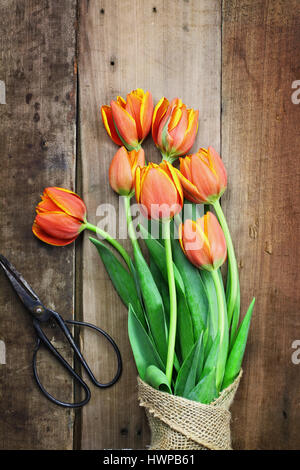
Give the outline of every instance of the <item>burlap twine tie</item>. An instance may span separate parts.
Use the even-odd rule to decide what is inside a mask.
[[[138,377],[138,398],[141,406],[145,407],[151,431],[151,443],[148,449],[171,450],[232,450],[231,443],[230,423],[231,415],[229,409],[232,403],[242,375],[242,370],[239,375],[233,383],[223,391],[215,401],[208,405],[203,404],[156,390],[147,384]]]

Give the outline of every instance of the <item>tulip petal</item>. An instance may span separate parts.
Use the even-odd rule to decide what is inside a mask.
[[[116,131],[115,126],[113,121],[112,112],[110,106],[101,106],[101,112],[103,123],[108,134],[111,138],[113,142],[120,146],[124,145],[123,144],[118,135]]]
[[[174,127],[170,129],[172,118],[169,125],[169,133],[173,140],[172,145],[173,149],[175,150],[177,155],[177,149],[179,148],[183,141],[188,124],[188,114],[185,106],[184,104],[180,110],[181,112],[180,118],[176,124],[174,121],[173,125]],[[177,118],[178,119],[179,115]]]
[[[194,154],[191,158],[191,166],[192,182],[197,188],[200,194],[203,201],[209,201],[212,196],[218,195],[219,191],[219,186],[215,171],[199,154]]]
[[[177,150],[178,155],[183,155],[189,152],[194,144],[198,129],[198,123],[199,111],[189,110],[188,111],[188,125],[183,139],[181,143],[181,144]]]
[[[42,231],[48,234],[51,238],[55,238],[59,240],[70,240],[76,238],[81,231],[83,230],[84,226],[79,220],[64,213],[60,212],[49,212],[37,214],[35,221]]]
[[[78,235],[70,239],[66,240],[56,238],[49,235],[44,231],[41,228],[38,224],[37,224],[35,220],[32,227],[32,231],[36,237],[40,239],[42,241],[48,244],[56,246],[65,246],[74,242]]]
[[[127,97],[126,105],[125,109],[133,118],[135,122],[139,142],[141,139],[142,141],[142,135],[143,135],[141,122],[140,117],[140,113],[142,102],[142,101],[138,94],[136,94],[132,92],[132,93],[128,94]]]
[[[166,98],[162,97],[160,101],[157,104],[155,108],[153,113],[152,126],[152,136],[154,141],[157,146],[158,144],[158,139],[157,141],[158,135],[158,131],[161,121],[167,110],[169,105],[169,101]]]
[[[141,203],[147,210],[147,216],[156,219],[160,219],[171,218],[178,209],[179,202],[177,189],[172,180],[167,174],[166,172],[158,167],[153,167],[148,170],[147,175],[143,180],[141,194]]]
[[[214,167],[219,180],[219,193],[227,187],[227,173],[225,167],[221,158],[217,151],[212,147],[210,145],[208,148],[208,154],[210,158],[213,167]]]
[[[82,199],[75,193],[69,190],[63,188],[55,187],[47,187],[44,192],[62,211],[71,216],[76,218],[84,223],[86,220],[86,207]]]
[[[153,113],[153,101],[152,96],[150,92],[146,92],[146,93],[143,97],[141,106],[140,111],[140,120],[142,131],[142,135],[141,140],[144,140],[145,138],[148,134],[151,128],[152,119]]]
[[[44,212],[55,211],[59,211],[59,207],[44,193],[42,197],[42,201],[40,201],[36,208],[36,212],[39,213]]]
[[[109,169],[109,181],[112,188],[115,192],[121,195],[128,195],[131,193],[133,186],[133,180],[130,160],[126,149],[123,145],[117,152],[114,156],[111,162]]]
[[[209,240],[211,257],[213,264],[214,268],[216,269],[223,264],[226,259],[227,253],[227,248],[226,243],[225,236],[216,216],[212,212],[207,212],[205,216],[205,229],[207,236]]]
[[[183,247],[184,245],[184,251],[186,255],[190,262],[199,268],[205,266],[211,266],[212,264],[209,247],[209,243],[202,227],[198,220],[197,222],[187,219],[184,223],[181,230],[182,242]]]
[[[138,137],[136,124],[134,118],[122,107],[116,102],[112,100],[111,104],[112,114],[114,123],[117,130],[125,144],[128,144],[129,146],[136,147],[138,143]]]
[[[203,199],[196,186],[183,175],[180,171],[176,169],[176,171],[178,178],[179,179],[183,189],[184,197],[190,201],[195,203],[197,204],[201,204],[205,202],[207,202]]]

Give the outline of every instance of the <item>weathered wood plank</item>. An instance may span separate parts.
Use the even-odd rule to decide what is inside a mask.
[[[44,187],[54,185],[75,188],[75,125],[76,116],[75,37],[76,1],[52,2],[45,0],[2,0],[0,7],[0,78],[6,84],[6,104],[0,104],[0,209],[1,231],[0,236],[1,252],[6,255],[36,290],[45,303],[70,318],[73,314],[74,246],[63,249],[47,246],[36,239],[31,232],[35,206]],[[0,414],[1,418],[0,435],[0,449],[53,449],[72,448],[73,436],[73,413],[52,404],[40,393],[32,377],[31,362],[35,340],[31,320],[17,299],[4,275],[0,271],[0,338],[6,345],[6,364],[0,364]],[[65,399],[72,399],[73,385],[57,367],[56,361],[41,353],[39,357],[39,370],[51,392]],[[64,346],[54,328],[48,332],[64,355]]]
[[[272,2],[261,0],[225,1],[223,2],[222,127],[222,155],[229,173],[229,187],[223,201],[233,236],[240,266],[243,312],[254,294],[257,298],[257,302],[244,367],[245,374],[233,408],[233,434],[235,447],[245,449],[298,449],[300,444],[298,429],[300,416],[299,403],[300,374],[299,366],[293,364],[291,358],[293,341],[299,338],[300,325],[299,308],[299,164],[297,154],[300,144],[299,126],[300,105],[293,104],[291,98],[293,81],[299,79],[300,41],[300,27],[299,2],[283,0]]]
[[[171,99],[179,95],[188,106],[200,109],[199,134],[195,148],[213,143],[217,149],[220,145],[220,121],[221,9],[219,0],[195,0],[191,1],[167,0],[156,2],[145,0],[125,0],[121,2],[114,0],[85,0],[80,3],[80,51],[79,68],[82,166],[83,170],[83,194],[89,209],[89,220],[94,223],[100,221],[95,212],[99,204],[108,203],[118,206],[118,199],[109,187],[108,178],[108,166],[117,148],[109,139],[101,123],[100,106],[108,103],[118,95],[124,96],[133,89],[140,87],[152,91],[155,103],[164,95]],[[98,324],[111,334],[120,346],[124,364],[122,380],[112,389],[104,391],[95,390],[90,404],[82,410],[82,449],[118,448],[142,448],[149,443],[149,434],[143,411],[138,407],[136,391],[136,371],[127,336],[127,313],[113,289],[94,247],[85,239],[83,251],[83,311],[84,319]],[[107,350],[93,337],[87,333],[83,338],[84,352],[94,363],[96,373],[106,376],[111,375],[113,365]],[[148,161],[158,161],[159,156],[150,136],[144,146]]]

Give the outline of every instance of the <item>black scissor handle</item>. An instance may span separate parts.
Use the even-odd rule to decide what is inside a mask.
[[[52,344],[44,333],[40,326],[38,322],[33,322],[37,333],[38,334],[37,341],[33,356],[33,373],[38,386],[43,394],[51,401],[55,404],[63,407],[72,408],[78,408],[83,406],[89,402],[91,395],[90,390],[88,386],[70,365]],[[73,403],[69,402],[64,402],[56,398],[48,392],[42,384],[39,377],[37,370],[37,363],[36,365],[37,354],[42,342],[68,371],[80,384],[84,390],[85,394],[85,397],[82,401]]]
[[[53,311],[51,316],[54,318],[67,339],[79,360],[80,364],[83,366],[94,385],[100,388],[108,388],[115,384],[120,377],[122,372],[122,363],[120,351],[112,338],[102,329],[92,324],[73,320],[64,321],[58,313]],[[34,320],[34,326],[38,337],[38,341],[34,352],[33,361],[33,368],[34,376],[40,389],[49,400],[58,405],[71,408],[77,408],[85,405],[90,399],[91,394],[88,386],[51,343],[43,331],[38,321]],[[117,370],[115,376],[110,382],[104,383],[98,382],[76,344],[72,335],[66,323],[69,323],[75,325],[89,327],[97,331],[105,337],[113,347],[114,350],[117,357]],[[42,385],[37,372],[36,361],[36,356],[40,346],[41,342],[48,348],[57,359],[80,384],[83,388],[85,392],[85,398],[81,402],[73,403],[62,402],[51,395]]]

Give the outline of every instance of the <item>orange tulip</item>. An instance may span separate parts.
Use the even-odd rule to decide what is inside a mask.
[[[226,170],[220,157],[214,148],[210,146],[207,150],[202,148],[195,154],[180,159],[180,172],[177,170],[183,189],[185,198],[196,203],[207,203],[214,204],[224,192],[227,186],[227,177]]]
[[[201,218],[199,218],[196,222],[189,219],[179,226],[179,240],[183,251],[191,263],[195,265],[196,267],[210,271],[217,269],[225,262],[227,255],[227,249],[225,237],[221,227],[217,219],[213,213],[208,212]]]
[[[86,221],[86,206],[80,197],[73,192],[63,188],[53,187],[49,187],[44,190],[41,202],[37,205],[36,209],[37,215],[33,224],[32,231],[39,239],[49,244],[59,246],[67,245],[73,242],[85,227]]]
[[[173,99],[170,104],[167,99],[163,97],[158,103],[155,108],[153,116],[152,129],[152,133],[153,139],[156,145],[160,150],[165,158],[172,162],[178,157],[187,153],[192,147],[194,143],[198,128],[198,118],[199,112],[192,109],[187,109],[186,105],[178,98]]]
[[[106,131],[114,142],[120,146],[125,145],[128,150],[139,149],[141,144],[148,134],[150,130],[151,126],[153,111],[153,102],[151,93],[149,91],[145,93],[142,89],[137,89],[128,94],[126,101],[119,95],[116,100],[111,102],[111,106],[102,106],[101,110],[102,118]]]
[[[181,211],[183,204],[183,194],[181,186],[175,170],[169,162],[164,161],[159,165],[152,163],[142,168],[138,167],[136,171],[135,191],[137,201],[141,206],[141,211],[146,217],[156,219],[169,219]]]
[[[135,176],[136,168],[139,166],[145,166],[145,157],[144,150],[141,148],[139,151],[133,150],[129,153],[123,145],[116,153],[111,162],[109,170],[109,178],[110,184],[113,190],[119,194],[124,196],[127,195],[129,196],[134,194]]]

